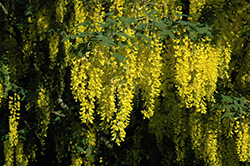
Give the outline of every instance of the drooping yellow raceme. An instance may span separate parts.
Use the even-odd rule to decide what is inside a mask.
[[[48,126],[50,122],[50,117],[51,113],[50,106],[50,102],[49,95],[46,91],[46,90],[42,88],[38,93],[37,106],[37,112],[39,124],[40,133],[38,133],[38,135],[43,146],[45,144],[45,140],[44,140],[47,136],[47,132]]]
[[[18,129],[17,127],[19,123],[18,120],[20,117],[20,113],[17,111],[20,111],[20,96],[16,93],[14,93],[13,97],[11,96],[9,96],[9,108],[11,116],[10,114],[9,118],[9,134],[8,132],[9,137],[8,137],[9,139],[4,142],[4,151],[6,164],[11,165],[13,165],[14,159],[14,151],[19,141]]]
[[[9,140],[5,140],[3,143],[4,147],[5,162],[6,165],[12,166],[14,163],[14,147],[10,145]]]
[[[24,143],[23,145],[22,141],[19,140],[18,145],[17,145],[15,150],[16,160],[16,165],[19,166],[24,166],[28,165],[28,158],[24,153]]]
[[[175,42],[176,46],[174,46],[175,50],[176,64],[175,66],[176,70],[176,74],[175,78],[176,86],[178,90],[178,93],[182,100],[185,104],[187,108],[196,107],[196,111],[203,113],[206,113],[206,105],[205,100],[214,102],[213,95],[216,88],[217,78],[219,75],[219,69],[220,64],[223,59],[223,53],[221,49],[206,43],[205,42],[210,40],[204,39],[198,44],[194,44],[186,35],[185,38],[181,40],[177,39]]]
[[[49,58],[51,59],[52,65],[49,67],[53,69],[54,66],[56,61],[58,51],[59,51],[58,45],[59,43],[59,36],[58,34],[54,32],[55,33],[50,33],[49,36],[50,40],[49,38],[50,43],[49,41],[50,54]]]
[[[215,165],[217,166],[221,165],[220,160],[218,157],[218,148],[217,133],[216,131],[208,130],[207,133],[207,137],[205,139],[205,151],[203,153],[205,159],[207,163],[212,163],[210,164]]]
[[[71,166],[81,166],[83,164],[83,160],[81,156],[79,155],[81,154],[72,154],[71,157],[71,162],[72,160]]]
[[[250,149],[250,143],[249,126],[249,122],[248,118],[244,118],[242,123],[240,124],[240,128],[237,134],[236,143],[237,153],[240,161],[244,162],[248,160],[250,156],[249,147]],[[239,124],[241,122],[237,121],[235,121]]]
[[[17,132],[18,120],[20,117],[20,113],[18,112],[20,109],[20,96],[18,94],[14,93],[14,97],[10,96],[9,97],[9,109],[11,114],[9,118],[9,138],[10,146],[17,146],[18,142],[18,134]]]
[[[1,108],[1,104],[3,96],[3,86],[0,82],[0,106]]]

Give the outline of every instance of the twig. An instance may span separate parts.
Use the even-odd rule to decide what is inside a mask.
[[[59,113],[54,111],[51,112],[56,115],[61,117],[65,117],[65,115]]]
[[[69,109],[69,106],[68,108],[67,103],[66,105],[59,94],[57,101],[60,106],[64,109]]]
[[[31,131],[31,128],[27,121],[22,117],[21,118],[28,127]]]
[[[241,94],[235,90],[231,87],[229,87],[231,91],[240,96],[241,97],[243,97],[242,94]],[[246,102],[249,103],[250,103],[250,101],[245,98],[247,97],[244,97]]]
[[[8,16],[8,13],[6,9],[2,4],[0,1],[0,5],[2,9],[6,16],[7,14]]]
[[[14,37],[17,41],[18,43],[21,47],[22,49],[22,44],[21,44],[23,41],[22,37],[21,32],[17,26],[15,22],[15,17],[13,20],[12,18],[6,9],[0,1],[0,6],[2,9],[7,18],[8,21],[13,28],[16,35],[16,37]]]
[[[235,91],[232,87],[229,87],[231,90],[232,91],[241,97],[243,96],[239,93],[240,92]]]

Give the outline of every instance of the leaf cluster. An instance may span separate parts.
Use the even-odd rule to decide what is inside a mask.
[[[182,35],[186,35],[193,40],[196,41],[200,38],[207,36],[209,37],[213,37],[210,31],[213,29],[206,24],[197,23],[193,23],[189,21],[185,21],[181,19],[184,15],[176,14],[179,18],[176,20],[172,20],[165,16],[159,17],[160,12],[154,9],[149,6],[146,6],[141,9],[144,13],[144,16],[136,17],[137,16],[131,17],[127,16],[115,17],[113,12],[107,13],[103,22],[96,22],[88,20],[84,22],[77,25],[76,28],[80,26],[86,27],[86,30],[83,32],[79,32],[76,34],[71,34],[62,39],[61,42],[68,40],[74,41],[77,37],[83,39],[81,44],[77,46],[74,43],[69,50],[75,54],[73,55],[82,56],[87,52],[90,45],[94,42],[100,41],[102,46],[106,47],[113,52],[113,56],[117,58],[121,62],[125,64],[124,59],[128,59],[122,55],[116,53],[115,47],[119,45],[122,49],[126,45],[132,48],[132,46],[128,44],[128,39],[132,44],[132,45],[138,49],[141,47],[136,44],[135,40],[139,40],[150,48],[149,42],[154,40],[152,36],[147,36],[146,33],[148,32],[152,32],[157,35],[155,37],[161,40],[169,39],[174,38],[181,38],[173,33],[176,31],[181,31],[182,29],[186,29],[186,32]],[[123,30],[128,30],[128,27],[134,31],[134,36],[127,35]],[[103,29],[102,31],[92,30],[97,29],[96,26],[97,25]],[[127,39],[125,41],[121,41],[119,37],[124,37]]]
[[[234,117],[239,119],[243,118],[241,117],[246,114],[249,115],[250,105],[249,101],[244,97],[238,97],[225,95],[221,94],[220,97],[220,102],[215,104],[210,110],[211,111],[216,110],[214,109],[225,110],[221,118],[221,120],[226,117],[231,118],[229,119],[233,121],[233,119]]]

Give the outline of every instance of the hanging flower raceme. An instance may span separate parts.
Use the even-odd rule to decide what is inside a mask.
[[[197,112],[206,113],[206,105],[205,100],[214,102],[213,94],[216,88],[217,79],[219,75],[219,70],[220,63],[224,60],[223,53],[222,49],[216,47],[206,43],[209,39],[203,39],[197,44],[193,43],[189,37],[185,36],[185,38],[181,40],[178,39],[174,41],[176,45],[174,46],[175,52],[176,62],[177,62],[175,66],[176,70],[176,75],[175,79],[177,90],[178,88],[178,93],[181,98],[182,102],[185,103],[186,107],[189,108],[194,106]]]
[[[0,106],[1,108],[1,103],[3,96],[3,87],[1,83],[0,84]]]
[[[46,91],[46,90],[42,88],[38,93],[37,106],[37,112],[39,124],[38,123],[39,128],[40,132],[39,130],[38,136],[40,139],[42,145],[45,145],[45,139],[47,136],[47,132],[50,121],[51,110],[50,109],[50,102],[49,95]]]

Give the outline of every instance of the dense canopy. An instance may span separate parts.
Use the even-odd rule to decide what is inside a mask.
[[[247,165],[250,161],[250,131],[249,127],[250,117],[250,2],[242,0],[82,0],[5,0],[0,3],[0,111],[1,115],[0,128],[1,141],[0,148],[0,165],[36,165],[40,163],[50,165],[153,165],[213,165],[217,166],[232,165]]]

